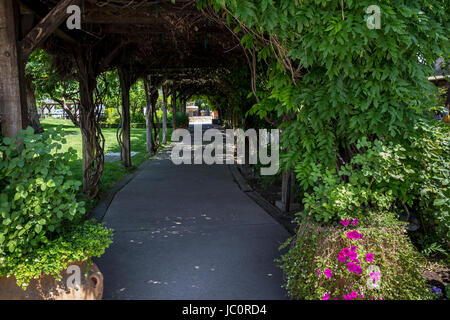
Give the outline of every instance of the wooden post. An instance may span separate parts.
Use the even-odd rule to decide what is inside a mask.
[[[151,88],[152,84],[151,81],[151,77],[149,74],[148,76],[144,78],[144,84],[146,95],[146,102],[147,106],[145,115],[146,119],[146,152],[151,154],[153,146],[152,127],[153,123],[152,118],[153,115],[151,95]]]
[[[128,70],[120,68],[118,70],[119,75],[122,94],[122,115],[121,119],[122,135],[121,152],[121,156],[123,163],[125,167],[132,167],[131,158],[131,153],[130,130],[130,96],[131,78]]]
[[[282,174],[282,189],[281,210],[284,212],[289,212],[291,208],[291,205],[294,201],[294,178],[293,173],[290,169],[289,171],[283,171]]]
[[[165,84],[162,86],[163,94],[163,121],[162,125],[163,133],[162,140],[162,144],[166,144],[167,142],[167,103],[168,89],[166,85]]]
[[[18,42],[16,28],[18,22],[14,10],[13,0],[2,0],[0,3],[0,42],[1,46],[0,51],[0,110],[2,122],[2,135],[6,137],[16,137],[22,128],[22,102],[25,98],[22,94],[20,87],[20,58],[17,43]]]
[[[89,197],[94,198],[98,196],[99,190],[99,185],[104,167],[104,149],[105,139],[101,132],[100,126],[97,120],[96,108],[94,100],[94,92],[97,84],[96,71],[95,67],[96,63],[92,57],[92,47],[74,49],[74,57],[77,61],[77,76],[79,81],[80,93],[80,128],[82,136],[83,175],[83,192]]]
[[[176,104],[177,100],[176,90],[174,88],[172,91],[172,114],[173,112],[172,119],[172,132],[176,130],[176,120],[177,108],[176,109],[177,102]]]

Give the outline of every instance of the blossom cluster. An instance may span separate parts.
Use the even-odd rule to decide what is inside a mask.
[[[361,274],[362,270],[358,256],[357,246],[353,245],[349,248],[344,248],[338,253],[337,257],[338,263],[346,263],[348,272],[357,274]],[[364,299],[363,293],[359,293],[355,291],[351,291],[350,294],[343,295],[344,300],[352,300],[360,298]],[[357,240],[362,239],[364,236],[355,230],[346,233],[347,239]],[[345,227],[350,225],[355,226],[359,223],[358,219],[347,219],[347,218],[339,222]],[[371,251],[365,255],[364,259],[368,262],[372,262],[374,259],[374,255]],[[370,275],[372,279],[376,282],[380,279],[380,272],[371,272]],[[326,278],[331,278],[333,274],[332,270],[327,268],[323,272]],[[330,293],[325,293],[321,300],[330,300]],[[321,271],[317,269],[318,276],[320,277]]]

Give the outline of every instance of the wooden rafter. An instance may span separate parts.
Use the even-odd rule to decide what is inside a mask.
[[[44,41],[54,32],[58,29],[59,25],[66,19],[70,16],[67,12],[67,7],[71,5],[75,5],[80,4],[80,0],[61,0],[25,37],[20,43],[20,47],[21,57],[23,60],[27,58],[32,51],[36,48]]]

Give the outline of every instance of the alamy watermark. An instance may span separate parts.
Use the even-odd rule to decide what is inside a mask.
[[[246,138],[249,146],[247,156],[249,164],[257,164],[258,162],[263,166],[267,166],[261,168],[261,175],[273,175],[277,174],[279,167],[279,129],[274,129],[270,130],[270,135],[268,129],[260,129],[257,135],[256,129],[250,129],[246,131],[239,129],[234,130],[230,129],[225,130],[225,149],[224,146],[224,136],[223,132],[217,129],[207,129],[203,135],[202,126],[194,126],[194,133],[193,146],[191,134],[187,129],[177,129],[172,134],[172,142],[180,142],[174,145],[171,155],[172,162],[177,165],[186,164],[235,164],[235,149],[236,151],[236,162],[239,164],[245,164],[246,158]],[[203,142],[209,142],[204,149]]]
[[[375,5],[372,5],[368,7],[367,6],[366,13],[371,15],[367,18],[366,23],[367,27],[371,30],[376,29],[381,29],[381,10],[379,6]]]
[[[77,5],[70,5],[69,7],[68,5],[66,12],[71,15],[67,18],[66,25],[69,30],[77,29],[80,30],[81,28],[81,8]]]

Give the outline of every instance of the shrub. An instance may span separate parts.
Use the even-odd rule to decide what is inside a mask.
[[[133,123],[140,124],[144,124],[146,123],[146,119],[145,115],[139,112],[136,112],[135,114]]]
[[[38,279],[42,273],[53,276],[59,279],[62,271],[67,268],[70,263],[74,262],[89,261],[93,257],[100,257],[105,251],[112,241],[112,230],[105,227],[92,221],[86,221],[79,225],[67,226],[64,233],[60,234],[58,237],[47,243],[42,245],[29,254],[21,256],[16,254],[9,254],[0,258],[0,276],[9,276],[14,275],[17,281],[17,285],[25,289],[32,279]]]
[[[48,130],[40,135],[35,135],[30,127],[27,131],[22,131],[16,139],[4,138],[0,150],[5,156],[0,165],[0,181],[2,181],[0,188],[0,206],[2,221],[0,228],[0,256],[7,253],[26,254],[35,248],[51,240],[52,233],[61,233],[64,224],[71,221],[76,222],[85,212],[84,203],[77,201],[76,196],[81,183],[72,179],[70,170],[69,161],[76,159],[76,151],[71,148],[65,153],[57,152],[61,147],[61,142],[66,143],[65,139],[61,137],[61,131]],[[19,139],[24,143],[17,146]]]
[[[0,145],[0,152],[4,156],[0,164],[0,213],[2,221],[0,225],[0,271],[2,275],[14,274],[19,282],[26,285],[30,275],[37,276],[41,271],[52,272],[60,271],[67,258],[81,257],[80,252],[85,254],[102,252],[108,245],[110,240],[108,235],[102,241],[99,236],[94,252],[87,248],[91,245],[86,243],[85,249],[78,245],[76,231],[82,234],[87,230],[98,231],[100,226],[90,225],[85,223],[80,225],[85,214],[85,203],[77,199],[78,194],[81,183],[72,178],[69,162],[76,159],[76,152],[72,147],[66,152],[59,152],[62,147],[61,143],[66,143],[61,129],[49,129],[43,134],[35,135],[31,127],[20,132],[16,139],[3,138]],[[45,261],[46,257],[58,255],[58,251],[61,262],[57,262],[56,258],[46,266]],[[71,234],[72,238],[67,238],[67,234]],[[23,263],[28,267],[20,267]],[[59,248],[58,243],[65,248]],[[35,258],[39,262],[34,263]]]
[[[188,128],[189,126],[189,116],[187,113],[183,113],[177,112],[176,117],[176,124],[177,128]]]
[[[411,244],[401,223],[396,221],[390,214],[375,214],[364,222],[359,222],[357,230],[351,230],[352,226],[322,225],[310,220],[305,220],[301,223],[296,237],[289,240],[283,247],[291,245],[290,249],[279,261],[286,276],[286,287],[291,297],[299,299],[349,300],[358,299],[431,299],[431,294],[427,287],[424,279],[421,275],[419,262],[421,257]],[[363,237],[360,239],[349,239],[348,234],[355,231]]]
[[[416,134],[407,138],[405,142],[401,144],[383,140],[368,141],[365,137],[357,143],[358,152],[352,159],[350,163],[342,167],[338,174],[333,170],[329,170],[319,165],[315,166],[311,175],[311,180],[316,181],[316,185],[311,193],[305,195],[305,209],[304,216],[314,217],[316,221],[335,221],[351,216],[364,218],[368,211],[391,211],[396,213],[398,217],[414,215],[418,217],[422,227],[420,240],[424,250],[431,248],[444,254],[448,254],[450,229],[450,129],[444,124],[424,122],[419,122],[416,128]]]
[[[121,120],[119,115],[111,115],[113,116],[109,116],[106,121],[106,124],[111,125],[119,125]]]

